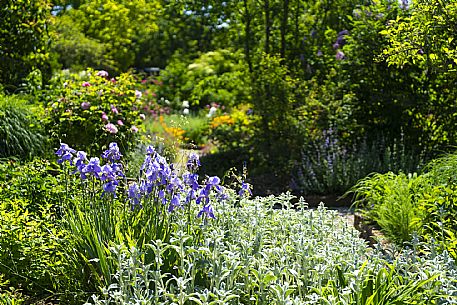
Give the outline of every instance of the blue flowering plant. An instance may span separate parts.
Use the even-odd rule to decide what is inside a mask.
[[[147,148],[145,158],[136,178],[128,178],[124,173],[125,166],[122,162],[122,156],[117,143],[109,143],[109,148],[101,154],[101,158],[88,156],[85,151],[78,151],[63,143],[57,151],[58,163],[65,167],[69,180],[79,180],[79,188],[67,191],[67,204],[65,219],[68,227],[75,237],[75,261],[84,257],[80,267],[91,275],[91,281],[98,287],[112,283],[116,262],[110,258],[109,246],[114,243],[138,247],[147,253],[147,244],[157,240],[168,241],[176,230],[186,230],[193,238],[193,242],[198,242],[204,227],[217,217],[216,207],[229,199],[227,189],[221,185],[221,180],[215,176],[201,179],[197,173],[200,163],[198,155],[191,154],[182,173],[178,173],[174,164],[170,164],[151,145]]]
[[[156,239],[167,239],[173,226],[172,220],[183,216],[187,221],[187,226],[189,233],[196,223],[203,224],[210,219],[216,219],[216,214],[213,209],[213,205],[228,200],[226,189],[221,185],[221,181],[217,176],[200,179],[197,172],[201,164],[198,155],[192,153],[188,159],[185,172],[180,175],[175,169],[175,165],[171,164],[150,145],[147,149],[145,158],[137,178],[132,180],[124,175],[124,166],[121,162],[122,156],[117,143],[109,143],[109,148],[101,154],[101,159],[97,157],[90,157],[83,151],[77,151],[63,142],[56,153],[59,164],[64,164],[69,174],[75,179],[80,180],[80,188],[78,196],[83,204],[76,208],[86,212],[94,212],[90,217],[95,217],[91,222],[99,225],[101,235],[106,235],[106,243],[113,238],[116,231],[122,234],[129,234],[128,239],[142,243],[146,243]]]

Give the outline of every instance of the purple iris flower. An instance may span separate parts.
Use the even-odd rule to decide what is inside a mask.
[[[77,154],[76,158],[73,159],[74,165],[76,166],[76,170],[71,174],[73,174],[79,171],[81,179],[83,179],[83,180],[87,178],[85,174],[83,172],[84,167],[86,166],[85,162],[87,159],[87,154],[83,151],[78,151]]]
[[[180,201],[180,196],[179,194],[175,194],[172,198],[170,202],[170,204],[168,208],[168,212],[173,212],[176,207],[180,207],[181,206]]]
[[[105,181],[111,181],[116,180],[116,173],[113,169],[109,164],[106,164],[101,167],[101,173],[100,180]]]
[[[166,205],[167,201],[165,194],[165,191],[164,190],[160,190],[158,194],[158,197],[162,200],[162,204]]]
[[[243,196],[246,194],[248,194],[252,196],[252,192],[250,188],[249,184],[248,184],[244,182],[242,182],[241,188],[238,194],[242,197]]]
[[[103,185],[104,192],[103,192],[102,196],[107,193],[109,193],[113,194],[116,199],[116,188],[118,185],[118,181],[114,180],[113,181],[109,181]]]
[[[212,208],[211,205],[207,204],[201,209],[197,216],[198,217],[200,217],[204,215],[207,217],[214,219],[215,219],[215,216]]]
[[[185,184],[191,187],[191,189],[195,191],[198,190],[199,186],[198,181],[198,174],[195,174],[187,172],[188,173],[184,173],[183,176],[182,175]]]
[[[187,169],[192,172],[193,172],[197,171],[201,164],[198,155],[194,153],[191,153],[189,156],[187,163]]]
[[[135,183],[131,185],[130,186],[128,190],[128,196],[132,204],[132,209],[139,205],[141,209],[140,198],[141,200],[141,193],[140,189],[136,183]]]
[[[182,184],[182,182],[180,178],[175,175],[176,176],[171,177],[170,181],[167,185],[166,189],[170,192],[178,191],[182,191],[184,188]]]
[[[87,174],[91,174],[98,178],[99,178],[99,174],[102,170],[100,166],[100,163],[99,158],[95,157],[92,157],[87,165],[82,169],[82,173]]]
[[[196,193],[196,191],[192,189],[190,190],[189,191],[186,196],[186,201],[185,199],[186,204],[189,204],[192,200],[197,198]]]
[[[117,143],[113,142],[109,144],[109,149],[103,152],[102,157],[103,158],[109,160],[107,161],[113,162],[120,159],[122,156],[122,154],[121,154],[118,146]]]
[[[59,157],[61,158],[57,160],[58,164],[62,164],[63,162],[68,161],[72,166],[72,158],[74,153],[77,151],[71,148],[66,144],[62,142],[60,147],[55,154]]]

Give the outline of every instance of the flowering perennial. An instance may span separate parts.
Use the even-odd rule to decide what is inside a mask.
[[[131,210],[140,209],[147,204],[157,203],[166,207],[167,211],[171,213],[177,209],[190,205],[194,202],[201,207],[196,217],[216,218],[212,206],[212,200],[224,201],[228,199],[225,188],[221,186],[219,176],[207,177],[203,184],[199,184],[199,177],[196,173],[201,164],[197,154],[190,154],[187,164],[187,171],[180,177],[174,169],[173,164],[168,164],[165,158],[155,151],[154,147],[150,146],[147,149],[145,159],[140,169],[140,175],[136,182],[128,183],[123,171],[123,166],[120,162],[122,156],[118,144],[113,142],[106,151],[102,153],[101,160],[97,157],[88,158],[85,152],[72,149],[63,142],[55,154],[59,157],[58,164],[67,163],[76,168],[71,174],[79,174],[80,180],[94,179],[102,184],[103,190],[101,196],[110,195],[116,198],[117,188],[122,184],[126,188],[125,192],[131,206]]]

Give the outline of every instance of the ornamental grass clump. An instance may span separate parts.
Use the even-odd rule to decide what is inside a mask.
[[[206,177],[202,182],[196,173],[200,165],[198,155],[190,155],[186,170],[180,177],[172,165],[151,146],[147,147],[146,156],[136,179],[126,177],[124,173],[125,167],[121,160],[122,156],[117,143],[109,143],[109,149],[102,153],[101,158],[88,156],[85,152],[75,150],[63,143],[56,153],[59,158],[57,162],[64,166],[68,180],[79,180],[79,189],[67,189],[67,193],[64,220],[74,239],[74,249],[69,249],[67,255],[77,269],[82,270],[80,282],[87,283],[86,292],[93,292],[106,285],[113,284],[116,280],[113,275],[117,267],[117,263],[112,257],[109,247],[114,244],[121,244],[127,247],[136,247],[145,253],[146,261],[151,263],[155,255],[144,246],[148,243],[159,240],[168,243],[176,231],[176,221],[181,220],[185,222],[185,230],[196,244],[201,236],[203,228],[210,220],[217,218],[213,206],[214,202],[221,203],[228,199],[225,188],[221,186],[219,177]],[[164,268],[171,268],[178,263],[176,255],[170,254]]]

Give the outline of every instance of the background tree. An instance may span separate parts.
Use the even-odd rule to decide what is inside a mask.
[[[5,0],[0,7],[0,83],[4,86],[7,91],[15,91],[29,73],[36,69],[42,71],[45,77],[50,73],[48,46],[49,45],[48,34],[50,7],[47,0]]]
[[[57,12],[56,21],[56,39],[54,49],[59,56],[59,60],[64,68],[91,67],[108,70],[112,72],[121,72],[133,67],[135,63],[141,62],[142,47],[146,40],[150,39],[153,33],[158,30],[156,22],[160,7],[159,1],[149,0],[121,1],[104,0],[95,1],[78,1],[76,7],[73,7],[71,2]]]

